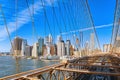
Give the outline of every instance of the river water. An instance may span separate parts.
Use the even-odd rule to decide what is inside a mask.
[[[18,73],[26,71],[31,70],[38,68],[39,68],[50,65],[57,63],[59,62],[57,62],[53,61],[55,62],[51,61],[42,61],[35,59],[17,59],[11,56],[0,56],[0,78],[6,76]]]

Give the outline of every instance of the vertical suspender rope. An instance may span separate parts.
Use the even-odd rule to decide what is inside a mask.
[[[44,2],[42,1],[44,0],[40,0],[42,5],[45,18],[45,20],[49,28],[49,30],[52,36],[53,36],[52,33],[51,28],[50,30],[50,26],[47,15]]]
[[[16,3],[15,7],[15,11],[16,17],[15,15],[16,19],[16,35],[15,36],[19,35],[17,33],[18,20],[17,16],[18,18],[18,0],[15,0],[15,5]]]
[[[33,4],[32,9],[32,13],[34,19],[34,0],[32,0],[32,6]]]
[[[32,22],[33,34],[33,38],[35,33],[36,34],[36,38],[38,41],[38,36],[36,31],[35,26],[34,20],[31,12],[30,9],[28,2],[28,0],[26,0],[26,2],[30,16]]]
[[[67,27],[66,22],[66,20],[65,20],[63,15],[62,12],[60,5],[60,2],[58,0],[57,3],[59,7],[58,6],[60,14],[63,21],[64,27],[66,32],[67,32],[67,28],[65,27]],[[67,40],[67,37],[66,38]]]
[[[60,36],[61,35],[62,31],[60,27],[59,22],[57,18],[56,11],[55,13],[54,3],[53,5],[54,0],[50,0],[51,4],[52,4],[52,8],[53,14],[55,18],[58,28],[60,32]],[[52,1],[53,1],[53,2],[52,3]],[[54,26],[55,28],[55,25]]]
[[[86,4],[88,9],[89,15],[92,22],[92,26],[94,30],[95,35],[97,39],[99,49],[101,50],[101,49],[98,37],[96,31],[94,24],[94,23],[90,10],[88,3],[88,0],[86,0]]]

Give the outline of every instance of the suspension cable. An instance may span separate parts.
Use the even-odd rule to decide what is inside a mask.
[[[50,25],[47,15],[44,2],[45,1],[41,0],[42,5],[44,13],[46,23],[47,23],[49,30],[52,36],[53,36],[52,33],[51,28],[50,30]]]
[[[74,23],[69,21],[71,20],[69,16],[70,15],[71,17],[70,11],[68,15],[67,9],[63,0],[62,0],[63,6],[64,9],[67,16],[68,16],[67,20],[68,20],[70,26],[69,26],[71,30],[72,28],[71,27],[73,26],[70,24]]]
[[[70,22],[71,19],[70,18],[71,14],[70,11],[68,15],[67,9],[63,0],[62,0],[63,6],[64,9],[68,17],[67,19],[71,30],[72,28],[70,27],[72,27],[71,23],[74,24],[74,22]],[[73,36],[73,38],[75,42],[75,38]],[[77,46],[76,42],[75,45],[76,46]],[[67,31],[66,30],[66,32],[67,32]],[[74,36],[74,33],[73,34]],[[66,34],[66,36],[67,36],[67,35]]]
[[[17,35],[17,31],[18,21],[18,17],[17,19],[18,15],[18,0],[15,0],[15,5],[16,3],[15,8],[16,17],[15,15],[16,19],[16,37]]]
[[[99,49],[101,50],[100,44],[99,41],[95,27],[93,19],[91,14],[90,9],[88,2],[88,0],[86,0],[86,5],[88,9],[89,15],[92,22],[92,26],[94,30],[94,34],[95,33],[98,44]]]
[[[115,13],[114,13],[114,24],[113,24],[113,28],[112,28],[111,44],[113,44],[113,47],[115,42],[115,38],[114,38],[114,30],[115,30],[115,25],[117,24],[115,22],[116,21],[117,9],[118,8],[118,0],[116,0]],[[114,38],[114,39],[113,38]],[[114,40],[114,41],[113,41]]]
[[[0,8],[3,19],[5,26],[5,28],[7,32],[10,42],[13,52],[14,50],[14,49],[10,35],[8,28],[6,19],[4,13],[2,9],[2,6],[0,4]]]
[[[34,20],[32,15],[30,9],[28,2],[28,0],[26,0],[26,2],[30,16],[32,23],[33,33],[33,37],[35,33],[36,34],[36,38],[38,41],[38,36],[36,31],[35,26]]]
[[[91,22],[92,24],[91,19],[89,16],[89,13],[86,2],[84,1],[86,0],[82,0],[81,4],[85,7],[84,8],[83,10],[85,15],[84,14],[85,21],[86,19],[86,24],[88,27],[92,27],[91,26]],[[84,46],[83,45],[82,43],[82,46],[83,47],[86,47]],[[93,30],[94,31],[89,31],[91,32],[95,31]],[[82,33],[82,37],[83,38],[83,35]],[[82,41],[84,40],[82,39]],[[84,23],[85,23],[85,22],[84,21]],[[94,32],[94,34],[95,34],[95,33]],[[90,26],[89,26],[89,25],[90,25]]]
[[[62,18],[65,30],[65,32],[67,32],[67,28],[66,21],[63,15],[60,5],[60,1],[57,1],[57,3],[59,7],[58,7],[61,17]],[[66,38],[67,40],[67,35]]]
[[[32,12],[33,18],[34,20],[34,0],[32,0],[32,6],[33,4],[32,8]]]
[[[55,13],[54,3],[53,5],[54,0],[53,1],[52,3],[52,0],[50,0],[51,4],[52,4],[52,8],[53,14],[55,18],[56,22],[60,32],[60,36],[62,32],[62,31],[60,27],[59,22],[57,18],[56,11]],[[54,26],[55,28],[55,25]]]

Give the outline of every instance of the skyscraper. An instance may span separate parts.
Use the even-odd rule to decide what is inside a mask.
[[[104,44],[103,47],[103,52],[107,52],[107,44]]]
[[[49,36],[45,37],[45,41],[46,45],[51,45],[52,43],[52,37],[49,33]]]
[[[57,37],[57,41],[59,42],[63,39],[62,38],[59,34]]]
[[[44,39],[40,37],[38,40],[39,49],[38,52],[38,56],[43,56],[43,49],[44,43]]]
[[[46,44],[47,54],[50,54],[50,47],[51,46],[47,45]]]
[[[70,40],[67,40],[66,43],[66,52],[67,56],[70,56],[70,44],[71,46]]]
[[[38,57],[38,53],[39,47],[38,43],[34,43],[33,46],[32,53],[32,57],[38,58],[36,57]]]
[[[112,50],[112,45],[110,44],[104,44],[103,47],[103,52],[110,52],[111,48]]]
[[[79,40],[80,39],[76,38],[76,50],[78,51],[80,47],[79,46]]]
[[[94,33],[91,33],[90,36],[90,50],[92,50],[93,51],[95,47],[95,42],[94,37]]]
[[[27,40],[23,39],[22,40],[22,46],[21,55],[24,56],[26,55],[25,52],[27,44]]]
[[[51,55],[55,55],[55,47],[56,46],[52,45],[50,47],[50,53]]]
[[[27,45],[25,49],[26,49],[25,52],[25,56],[28,57],[32,56],[32,48],[34,47]]]
[[[63,40],[62,40],[58,42],[57,45],[57,54],[60,58],[61,57],[65,55],[65,45]]]
[[[23,56],[21,55],[22,45],[22,38],[16,37],[15,38],[13,41],[13,55],[16,56]]]
[[[47,54],[47,47],[48,46],[44,45],[43,50],[43,56],[46,56]]]
[[[89,43],[90,42],[86,41],[85,46],[85,52],[84,56],[89,55]]]
[[[57,46],[58,45],[54,44],[55,51],[55,55],[57,55]]]
[[[117,36],[114,47],[120,47],[120,37],[118,36]]]
[[[49,36],[45,37],[45,43],[47,51],[47,54],[50,54],[50,48],[53,43],[52,41],[52,37],[49,33]]]
[[[74,49],[72,45],[70,45],[70,55],[71,57],[74,53]]]

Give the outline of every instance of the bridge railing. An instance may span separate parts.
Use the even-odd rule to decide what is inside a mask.
[[[58,64],[55,64],[50,66],[46,66],[42,68],[37,69],[25,72],[20,73],[13,75],[1,78],[0,79],[1,80],[39,80],[37,79],[44,80],[74,80],[81,75],[84,74],[93,75],[91,74],[96,75],[113,76],[120,76],[120,65],[119,67],[120,63],[120,58],[117,57],[113,55],[103,54],[102,55],[90,56],[83,57],[81,58],[77,58],[72,60],[64,61],[64,64],[63,62]],[[105,71],[98,70],[99,68],[105,70]],[[107,68],[108,72],[105,72]],[[110,72],[110,68],[112,71],[114,72]]]
[[[30,79],[30,77],[36,77],[36,76],[40,77],[44,79],[42,74],[47,73],[47,71],[49,75],[51,75],[54,68],[61,67],[65,66],[65,63],[58,63],[60,64],[55,64],[50,66],[46,66],[42,68],[39,68],[37,69],[24,72],[12,75],[1,78],[0,79],[1,80],[17,80],[18,78],[18,80],[22,78],[25,78]],[[46,79],[45,78],[45,80],[46,80]]]

